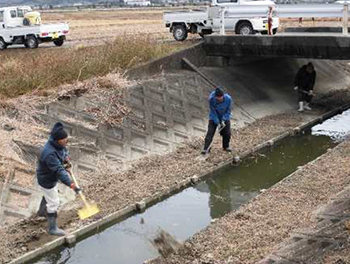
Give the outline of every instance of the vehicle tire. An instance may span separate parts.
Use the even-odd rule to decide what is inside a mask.
[[[175,27],[174,25],[173,31],[173,35],[175,40],[179,41],[183,41],[187,38],[188,34],[187,28],[183,25],[176,25]]]
[[[38,44],[38,39],[34,36],[31,36],[27,37],[25,46],[28,48],[33,49],[38,48],[39,42]]]
[[[63,45],[64,43],[64,39],[62,38],[60,38],[53,41],[53,43],[57,46],[59,47]]]
[[[247,22],[243,22],[238,25],[236,33],[242,35],[251,35],[255,33],[251,24],[252,23]]]
[[[273,35],[276,35],[278,30],[278,28],[274,28],[276,29],[273,29]]]
[[[7,44],[6,43],[3,39],[4,38],[0,38],[0,50],[5,50],[7,48]]]

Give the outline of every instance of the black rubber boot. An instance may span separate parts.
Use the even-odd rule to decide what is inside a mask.
[[[58,228],[57,225],[57,213],[47,213],[48,226],[48,230],[49,234],[57,236],[63,236],[67,234],[64,231],[64,230]]]
[[[42,197],[42,198],[39,208],[37,212],[37,216],[40,217],[45,217],[46,215],[46,209],[47,209],[46,205],[47,203],[45,197]]]
[[[211,147],[207,148],[209,149],[203,149],[201,152],[202,155],[205,155],[210,153]]]

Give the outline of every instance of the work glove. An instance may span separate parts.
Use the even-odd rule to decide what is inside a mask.
[[[63,166],[66,170],[70,170],[72,167],[72,163],[70,162],[71,160],[70,156],[66,156],[65,160],[63,162]]]
[[[313,96],[314,95],[313,90],[310,90],[309,93],[310,96]]]
[[[82,191],[80,187],[79,189],[79,187],[74,184],[76,183],[72,183],[70,186],[71,189],[77,194],[78,194]]]
[[[68,171],[69,170],[72,168],[72,163],[71,165],[70,161],[66,160],[63,162],[63,167],[66,168],[64,169]]]
[[[293,88],[296,92],[298,90],[298,86],[296,86]]]

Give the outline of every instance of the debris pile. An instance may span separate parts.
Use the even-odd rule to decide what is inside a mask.
[[[181,245],[172,235],[163,230],[160,230],[155,239],[153,239],[152,243],[158,251],[161,256],[165,257],[173,253],[177,253]]]

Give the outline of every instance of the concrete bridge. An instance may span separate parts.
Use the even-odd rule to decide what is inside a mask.
[[[268,58],[281,57],[298,58],[317,59],[340,60],[350,60],[350,37],[345,35],[327,33],[300,33],[296,34],[284,33],[283,34],[274,36],[250,35],[252,36],[239,36],[235,35],[229,36],[206,36],[204,41],[203,48],[207,56],[220,57],[224,58],[225,61],[231,57],[263,57]]]

